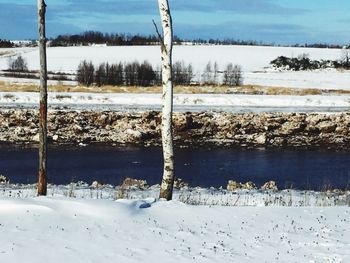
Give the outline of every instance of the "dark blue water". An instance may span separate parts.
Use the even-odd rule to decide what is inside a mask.
[[[350,152],[316,151],[292,151],[213,149],[176,149],[176,175],[194,186],[212,187],[226,186],[228,180],[232,179],[241,182],[252,181],[259,186],[272,179],[278,183],[279,188],[290,188],[320,190],[327,188],[335,188],[350,189]],[[162,173],[162,155],[161,148],[134,148],[100,147],[93,146],[82,148],[56,148],[50,149],[48,159],[48,174],[50,183],[59,184],[66,184],[71,182],[82,181],[90,183],[95,180],[103,183],[118,184],[126,177],[145,179],[151,184],[159,183]],[[0,173],[10,178],[12,183],[36,183],[38,162],[37,149],[25,149],[5,147],[0,147]]]

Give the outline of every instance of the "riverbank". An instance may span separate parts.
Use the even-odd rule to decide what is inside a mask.
[[[314,149],[350,149],[350,113],[247,113],[207,112],[189,113],[174,113],[174,140],[176,145],[180,147],[208,147],[265,148],[291,148]],[[104,144],[116,144],[121,145],[130,144],[144,146],[159,146],[161,142],[161,113],[156,111],[134,112],[90,111],[77,111],[49,110],[48,117],[49,141],[54,145],[69,144],[73,145]],[[14,143],[22,145],[38,143],[38,122],[37,111],[29,109],[1,109],[0,114],[0,143]]]

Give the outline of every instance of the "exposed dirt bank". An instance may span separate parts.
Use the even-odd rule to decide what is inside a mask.
[[[286,147],[315,148],[350,149],[350,113],[327,114],[307,113],[261,113],[257,114],[213,113],[203,112],[201,113],[175,113],[174,118],[174,135],[175,143],[179,146],[184,146],[255,147],[277,148]],[[107,111],[101,112],[87,111],[83,112],[71,111],[49,111],[49,140],[55,144],[89,144],[93,143],[124,144],[129,143],[148,146],[161,144],[160,125],[161,117],[159,112],[128,113]],[[37,112],[33,110],[0,110],[0,143],[7,143],[32,144],[38,142],[38,123]]]

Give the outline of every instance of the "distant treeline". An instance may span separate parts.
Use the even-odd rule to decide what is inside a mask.
[[[121,34],[113,34],[105,33],[94,31],[88,31],[80,34],[70,35],[60,35],[50,41],[50,46],[85,46],[95,44],[105,44],[109,46],[120,46],[143,45],[155,45],[159,44],[159,40],[157,36],[153,35],[145,36],[141,35]],[[175,36],[174,38],[174,42],[182,41]]]
[[[10,48],[14,47],[14,45],[11,41],[5,40],[0,39],[0,48]]]
[[[295,44],[290,46],[292,47],[296,47],[313,48],[327,48],[336,49],[340,49],[344,48],[344,47],[343,45],[335,44],[319,43],[309,44],[305,43],[307,44]],[[346,45],[345,44],[345,48],[350,48],[350,45]]]
[[[104,44],[110,46],[119,46],[142,45],[155,45],[159,44],[159,38],[155,35],[146,36],[137,34],[137,35],[118,33],[112,34],[99,32],[97,31],[87,31],[79,34],[69,35],[60,35],[50,40],[50,46],[85,46],[95,44]],[[283,46],[273,43],[267,43],[251,40],[240,40],[228,38],[224,39],[203,39],[199,38],[195,39],[182,39],[174,35],[174,43],[178,45],[186,44],[201,45],[234,45],[257,46]],[[288,45],[291,47],[320,48],[343,48],[343,46],[323,43],[317,43],[313,44],[302,44]]]
[[[135,35],[119,33],[114,34],[104,33],[96,31],[87,31],[79,34],[69,35],[60,35],[55,38],[50,40],[50,46],[85,46],[95,44],[105,44],[108,46],[119,46],[142,45],[159,45],[159,38],[155,35],[144,36],[139,34]],[[248,41],[229,39],[220,40],[218,39],[211,39],[207,40],[203,39],[196,39],[190,40],[182,39],[174,35],[174,40],[175,44],[194,44],[201,45],[199,44],[216,45],[249,45],[254,46],[261,45],[270,46],[273,44],[265,44],[261,42],[253,41]]]
[[[248,40],[249,41],[245,40],[225,39],[224,40],[218,39],[211,39],[207,40],[203,39],[196,39],[192,40],[181,40],[181,42],[189,42],[194,44],[221,45],[233,45],[254,46],[266,46],[287,47],[293,47],[314,48],[329,48],[340,49],[344,47],[344,46],[336,44],[319,43],[307,44],[308,43],[303,44],[283,45],[272,43],[265,43],[260,41]],[[349,44],[346,48],[350,48]]]
[[[159,45],[159,38],[155,35],[148,35],[148,36],[136,34],[136,35],[120,33],[104,33],[97,31],[87,31],[82,33],[70,35],[71,34],[60,35],[55,38],[51,38],[49,41],[49,46],[87,46],[97,44],[97,45],[118,46],[152,45]],[[232,45],[255,46],[282,46],[293,47],[316,48],[343,48],[344,46],[336,44],[319,43],[309,44],[282,45],[273,43],[267,43],[251,40],[239,40],[230,38],[222,39],[203,39],[199,38],[195,39],[182,39],[174,35],[174,44],[179,45]],[[0,40],[0,48],[4,48],[22,46],[37,46],[37,40],[25,41],[22,43],[15,44],[8,40]],[[350,45],[347,45],[346,48],[350,48]]]

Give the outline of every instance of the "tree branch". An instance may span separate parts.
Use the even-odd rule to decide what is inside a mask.
[[[152,21],[154,26],[159,40],[162,47],[163,48],[165,48],[164,40],[158,29],[157,25],[153,19]]]

